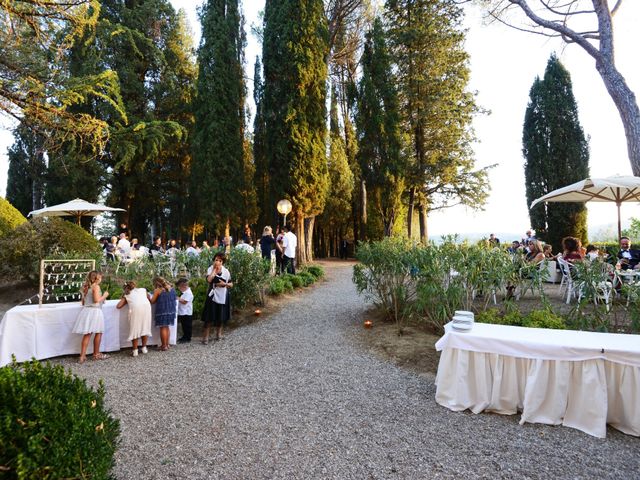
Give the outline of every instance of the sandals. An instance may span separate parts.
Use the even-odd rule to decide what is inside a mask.
[[[202,344],[204,345],[208,345],[209,341],[209,340],[208,336],[207,338],[203,338],[202,340]]]
[[[77,361],[78,364],[82,364],[86,362],[86,356],[84,357],[79,357],[79,359]]]
[[[92,356],[93,360],[105,360],[109,358],[110,356],[106,354],[102,353],[97,353],[99,354],[95,355]]]

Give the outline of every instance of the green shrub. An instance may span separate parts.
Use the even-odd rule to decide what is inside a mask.
[[[294,288],[292,283],[290,279],[286,278],[283,276],[281,279],[284,289],[284,290],[286,293],[290,293],[294,291]]]
[[[309,265],[304,269],[312,275],[317,279],[323,277],[324,275],[324,270],[322,266],[318,265]]]
[[[5,236],[20,225],[28,221],[10,202],[9,202],[4,198],[0,196],[0,238]]]
[[[284,293],[285,289],[284,281],[278,276],[271,278],[268,285],[268,293],[271,295],[276,296],[280,295]]]
[[[302,288],[304,285],[303,281],[298,275],[286,274],[284,276],[283,274],[283,279],[290,282],[293,288]]]
[[[547,309],[543,310],[535,310],[526,315],[521,324],[526,327],[537,328],[560,329],[566,329],[566,323],[564,319]]]
[[[316,281],[316,277],[314,276],[310,273],[306,271],[303,271],[296,275],[301,279],[304,287],[311,285]]]
[[[234,285],[231,291],[231,303],[234,308],[243,309],[248,303],[260,301],[262,296],[262,290],[269,276],[270,267],[270,263],[264,260],[259,256],[240,249],[233,249],[230,254],[225,265],[231,273],[231,280]]]
[[[193,278],[189,280],[189,285],[191,289],[194,296],[193,305],[193,319],[198,321],[201,317],[205,302],[208,289],[208,283],[204,277],[202,278]]]
[[[495,324],[499,324],[501,322],[500,313],[497,308],[491,308],[479,313],[475,317],[475,321],[479,323]]]
[[[0,274],[17,279],[27,279],[36,282],[39,276],[40,260],[47,258],[101,258],[102,252],[99,243],[87,232],[79,226],[58,218],[36,218],[20,225],[12,231],[11,235],[0,238]]]
[[[498,323],[503,325],[516,326],[523,326],[523,319],[522,314],[518,311],[512,311],[507,313],[506,313]]]
[[[0,369],[0,466],[2,470],[2,478],[16,479],[39,478],[109,478],[110,471],[114,464],[114,454],[118,444],[119,422],[110,415],[104,404],[104,388],[101,382],[96,392],[86,385],[85,381],[64,371],[63,367],[32,361],[19,365],[15,362]]]

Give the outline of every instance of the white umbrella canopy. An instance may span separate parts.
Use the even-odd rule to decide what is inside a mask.
[[[81,216],[96,216],[104,212],[119,211],[126,211],[121,208],[110,207],[103,205],[91,203],[79,198],[62,204],[55,205],[32,211],[27,215],[32,217],[49,216],[75,216],[79,225]]]
[[[615,176],[604,178],[589,178],[561,188],[553,191],[535,200],[531,204],[530,209],[536,205],[543,202],[571,202],[584,203],[593,201],[598,202],[612,202],[617,205],[618,217],[618,237],[621,238],[621,229],[620,206],[623,202],[640,202],[640,177],[632,176]]]

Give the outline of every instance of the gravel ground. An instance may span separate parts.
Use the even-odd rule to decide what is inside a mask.
[[[541,425],[518,425],[519,416],[455,413],[435,404],[434,377],[407,372],[363,350],[356,338],[362,334],[361,316],[366,307],[351,283],[351,263],[326,262],[327,280],[291,300],[280,312],[267,319],[232,331],[224,340],[205,346],[197,342],[177,346],[168,352],[153,351],[135,359],[123,350],[106,361],[76,365],[72,357],[57,360],[93,383],[104,378],[109,408],[121,422],[121,445],[117,453],[115,472],[117,479],[315,479],[546,478],[623,479],[640,478],[640,439],[609,429],[607,439],[597,439],[570,428]]]

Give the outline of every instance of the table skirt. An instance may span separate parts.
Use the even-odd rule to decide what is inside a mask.
[[[607,424],[627,434],[640,436],[640,368],[601,359],[574,361],[529,359],[491,353],[476,352],[454,348],[445,348],[442,352],[436,380],[437,387],[436,402],[454,411],[471,410],[474,414],[485,411],[503,414],[514,414],[521,412],[520,424],[529,423],[539,423],[572,427],[594,436],[605,438]]]
[[[0,323],[0,367],[10,363],[13,354],[19,363],[34,358],[39,360],[64,355],[79,354],[82,335],[71,333],[78,314],[82,307],[79,302],[71,303],[45,305],[41,307],[35,305],[17,306],[6,312]],[[111,352],[132,346],[131,342],[127,340],[129,331],[128,308],[116,309],[117,300],[107,300],[102,308],[105,319],[105,328],[99,349],[104,352]],[[149,345],[159,344],[159,328],[152,326],[152,335],[148,340]],[[177,327],[175,323],[170,329],[170,343],[175,345],[177,336]],[[90,355],[93,351],[93,341],[90,341],[88,351]]]

